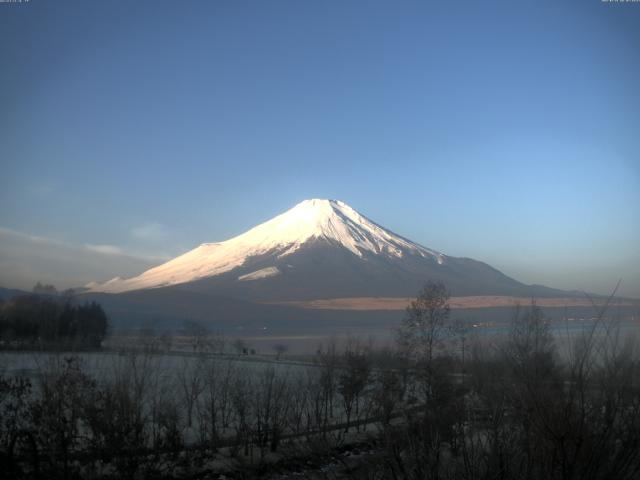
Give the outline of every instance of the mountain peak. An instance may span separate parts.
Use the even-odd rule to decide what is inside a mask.
[[[349,208],[345,203],[340,201],[327,199],[308,199],[297,204],[292,208],[283,214],[289,217],[294,221],[312,222],[321,220],[321,219],[330,217],[337,210],[345,206]]]
[[[310,222],[328,218],[342,210],[349,210],[355,212],[352,208],[342,201],[330,199],[309,199],[301,202],[296,205],[284,214],[294,217],[298,220]]]
[[[243,265],[249,258],[267,255],[272,255],[276,260],[296,252],[307,243],[320,241],[345,249],[361,259],[366,254],[400,258],[408,254],[432,258],[439,263],[443,262],[443,255],[414,243],[387,230],[370,220],[342,201],[323,199],[309,199],[299,203],[287,211],[261,224],[238,236],[220,243],[206,243],[164,264],[147,271],[137,277],[125,280],[115,279],[97,286],[92,290],[117,292],[145,288],[151,288],[189,282],[227,272]]]
[[[400,257],[409,250],[417,254],[439,255],[438,253],[424,248],[389,231],[370,220],[342,201],[321,199],[310,199],[299,203],[289,210],[235,238],[227,242],[251,244],[255,246],[261,245],[260,250],[264,251],[277,246],[286,246],[286,249],[280,256],[293,252],[302,244],[313,239],[327,240],[338,244],[360,257],[366,252],[379,254],[384,253],[394,256]]]

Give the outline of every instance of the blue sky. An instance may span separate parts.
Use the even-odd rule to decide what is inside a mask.
[[[482,259],[521,281],[606,292],[623,277],[622,293],[640,297],[640,4],[597,1],[318,2],[170,1],[101,2],[32,0],[26,3],[0,5],[0,270],[0,284],[25,287],[43,277],[64,286],[95,277],[100,281],[122,269],[123,276],[207,241],[226,240],[308,198],[339,198],[379,223],[415,241],[450,254]],[[75,249],[100,256],[70,268]]]

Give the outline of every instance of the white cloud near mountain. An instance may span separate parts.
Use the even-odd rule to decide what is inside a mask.
[[[131,230],[131,234],[135,239],[151,242],[157,242],[165,240],[169,234],[167,227],[160,223],[156,222],[149,222],[136,227]]]
[[[84,246],[89,250],[98,253],[109,255],[123,255],[124,253],[121,248],[113,245],[101,244],[97,245],[91,244],[85,244]]]
[[[38,281],[54,284],[58,288],[65,288],[81,286],[97,278],[107,280],[117,275],[134,276],[153,266],[163,262],[165,258],[142,256],[128,252],[117,246],[105,244],[75,244],[5,228],[0,226],[0,286],[14,288],[29,289]]]

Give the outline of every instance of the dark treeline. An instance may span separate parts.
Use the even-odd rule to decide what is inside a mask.
[[[58,295],[59,293],[57,289],[54,285],[48,284],[42,284],[41,282],[37,282],[37,283],[33,288],[32,290],[34,294],[54,295]]]
[[[0,303],[0,339],[5,347],[27,348],[32,346],[55,347],[99,348],[108,330],[108,318],[100,305],[94,302],[74,306],[70,298],[47,295],[28,295],[16,297]]]
[[[374,350],[371,344],[352,337],[342,345],[332,341],[320,347],[309,366],[290,370],[273,360],[260,367],[206,352],[176,358],[168,371],[161,355],[143,350],[112,356],[108,377],[96,379],[79,358],[59,356],[51,368],[40,374],[36,385],[26,378],[0,377],[0,453],[5,452],[7,472],[28,472],[36,450],[41,473],[50,478],[198,478],[218,467],[230,478],[268,478],[259,475],[274,458],[304,458],[304,464],[334,464],[331,469],[302,472],[308,478],[379,480],[390,478],[401,480],[547,480],[632,480],[640,478],[640,364],[636,343],[598,313],[595,323],[565,338],[552,335],[549,322],[535,304],[515,311],[510,333],[497,337],[474,335],[468,325],[450,321],[447,290],[440,284],[428,284],[408,308],[394,349]],[[337,459],[337,451],[358,443],[374,453],[345,461]],[[187,330],[195,340],[203,336],[199,328]]]

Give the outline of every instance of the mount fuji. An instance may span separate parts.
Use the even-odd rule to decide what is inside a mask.
[[[86,286],[89,291],[116,294],[154,290],[187,292],[259,303],[270,303],[358,297],[412,297],[427,280],[441,280],[455,296],[483,295],[559,297],[568,293],[546,287],[525,285],[505,275],[489,265],[472,259],[453,257],[415,243],[380,226],[343,202],[335,200],[311,199],[300,203],[284,213],[238,236],[219,243],[205,243],[186,253],[135,277],[126,279],[118,277],[103,283],[92,283]]]

